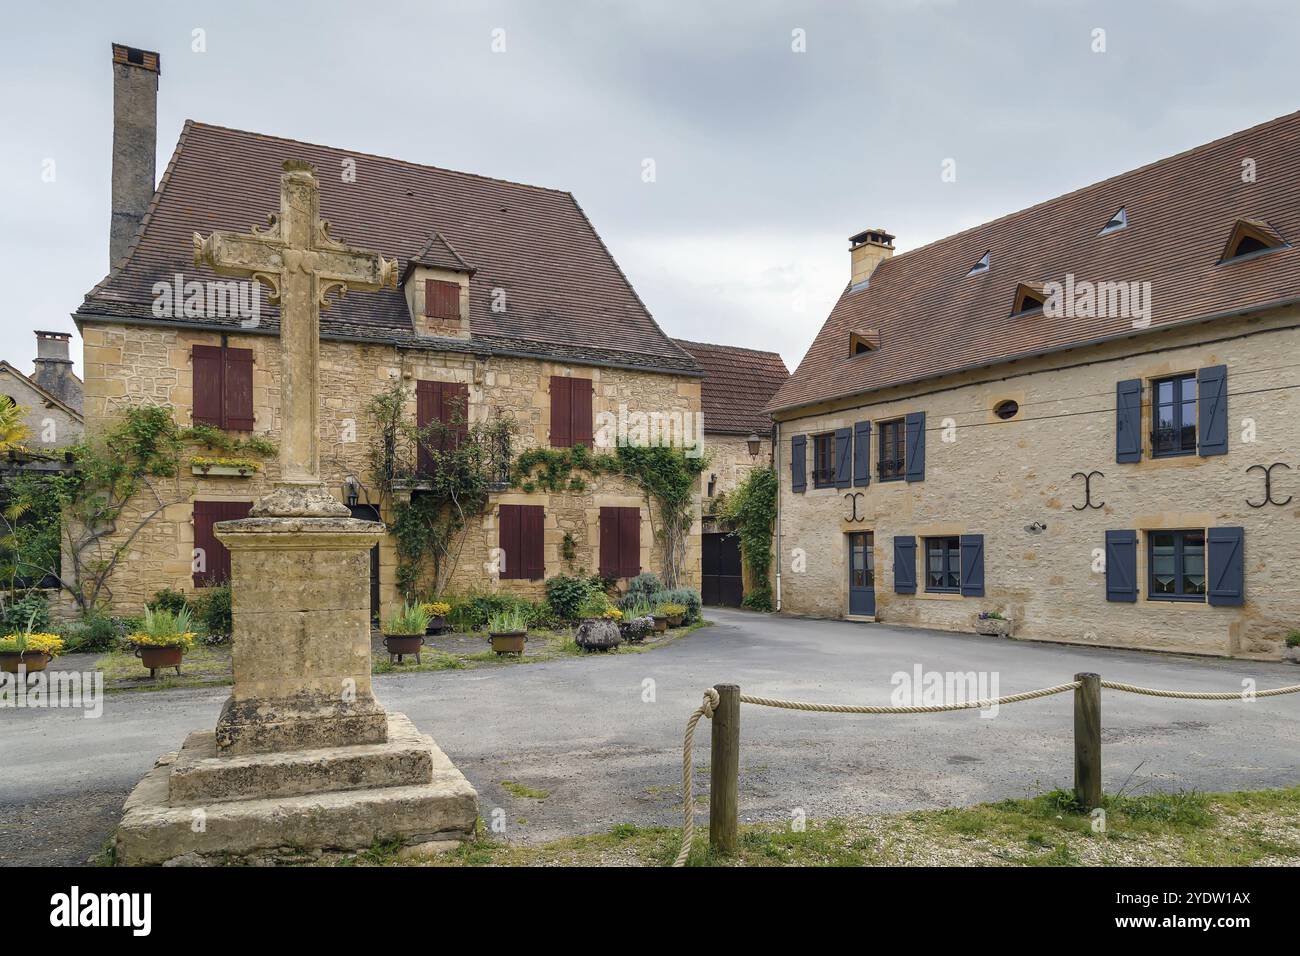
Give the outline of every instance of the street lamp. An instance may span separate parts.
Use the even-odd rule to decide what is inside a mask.
[[[359,500],[360,484],[357,478],[353,475],[349,474],[344,480],[343,485],[343,491],[346,504],[350,507],[355,507]]]
[[[750,436],[747,441],[748,450],[749,454],[752,459],[757,459],[761,449],[761,438],[755,433]]]

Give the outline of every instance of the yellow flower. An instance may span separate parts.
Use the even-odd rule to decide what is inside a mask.
[[[451,612],[451,606],[448,602],[437,601],[423,604],[423,610],[432,617],[444,617]]]
[[[606,620],[619,621],[623,618],[623,612],[616,608],[608,608],[602,615]]]
[[[143,632],[136,632],[127,636],[130,642],[139,646],[162,647],[172,647],[179,646],[185,649],[192,648],[195,640],[195,633],[187,632],[155,637]]]
[[[42,632],[26,635],[25,651],[33,653],[44,653],[54,657],[63,651],[64,643],[62,639],[58,634]],[[17,652],[24,632],[15,632],[0,638],[0,652]]]

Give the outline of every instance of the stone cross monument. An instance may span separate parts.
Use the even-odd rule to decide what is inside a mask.
[[[379,290],[396,281],[396,263],[334,241],[319,214],[319,187],[309,164],[288,160],[281,176],[281,209],[267,230],[194,236],[194,260],[226,275],[252,278],[270,287],[270,300],[280,305],[280,475],[271,492],[244,519],[217,523],[216,535],[231,552],[234,686],[213,732],[192,733],[177,754],[166,755],[128,798],[116,843],[119,863],[148,863],[193,857],[261,856],[286,847],[310,850],[365,848],[378,838],[449,846],[471,835],[477,816],[477,794],[429,736],[421,735],[404,715],[384,711],[371,689],[369,554],[386,530],[381,523],[357,520],[323,485],[319,468],[319,311],[332,291]],[[203,828],[192,825],[201,810]]]

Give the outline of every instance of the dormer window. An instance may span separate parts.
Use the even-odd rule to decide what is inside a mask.
[[[880,335],[878,330],[870,329],[850,333],[849,353],[851,358],[876,351],[880,346]]]
[[[1041,286],[1021,283],[1017,287],[1011,315],[1016,316],[1032,314],[1042,310],[1048,296]]]
[[[1098,234],[1099,237],[1121,230],[1127,227],[1128,223],[1127,213],[1125,208],[1121,207],[1111,218],[1105,225]]]
[[[1225,247],[1220,261],[1224,262],[1251,257],[1273,250],[1290,247],[1267,223],[1257,220],[1242,220],[1237,221]]]
[[[967,276],[972,276],[984,273],[989,271],[991,262],[991,251],[986,251],[982,257],[967,271]]]
[[[429,318],[449,320],[460,320],[460,286],[458,282],[426,278],[425,313]]]

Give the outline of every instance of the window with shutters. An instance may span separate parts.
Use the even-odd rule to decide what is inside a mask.
[[[1148,531],[1148,595],[1151,600],[1191,601],[1204,602],[1206,594],[1206,539],[1204,530]]]
[[[437,453],[454,451],[468,434],[468,386],[462,383],[419,380],[416,384],[416,423],[421,435],[417,451],[417,473],[423,476],[431,476],[436,468]]]
[[[835,483],[835,433],[826,433],[813,436],[813,484],[815,488],[832,487]]]
[[[903,419],[881,422],[878,426],[879,439],[878,458],[878,476],[881,481],[901,480],[905,473],[905,432]]]
[[[960,589],[960,538],[955,536],[925,538],[926,588],[927,592],[945,592],[958,593]]]
[[[593,448],[593,428],[592,383],[590,379],[556,376],[550,378],[551,416],[550,441],[552,447],[572,447],[579,444]]]
[[[193,506],[194,550],[192,557],[192,577],[195,588],[222,584],[230,580],[231,568],[230,553],[216,536],[214,527],[219,521],[236,520],[248,517],[252,502],[212,501],[195,500]]]
[[[600,575],[605,578],[632,578],[640,574],[640,509],[636,507],[601,507],[600,512],[599,535],[599,563]]]
[[[426,279],[425,286],[426,299],[425,308],[426,317],[455,320],[460,319],[460,286],[459,282],[431,279]]]
[[[251,431],[254,427],[253,390],[253,350],[222,347],[194,345],[192,349],[192,421],[196,424],[208,424],[223,429],[237,431]]]
[[[1152,423],[1151,444],[1153,457],[1167,457],[1195,454],[1197,449],[1196,409],[1197,397],[1197,383],[1195,374],[1184,374],[1154,381],[1152,385]]]
[[[519,580],[539,580],[545,577],[544,540],[544,507],[539,505],[504,505],[499,506],[498,520],[499,540],[498,545],[502,553],[499,572],[500,579]]]

